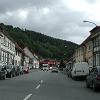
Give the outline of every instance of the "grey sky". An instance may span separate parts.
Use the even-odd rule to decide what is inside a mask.
[[[0,0],[0,22],[4,22],[3,23],[12,25],[17,26],[21,28],[25,28],[40,32],[47,35],[58,38],[74,42],[79,44],[89,35],[89,31],[95,26],[93,25],[88,23],[84,23],[81,21],[86,20],[87,20],[95,22],[98,25],[100,25],[100,20],[99,22],[100,16],[100,15],[98,12],[98,11],[100,8],[100,0]]]

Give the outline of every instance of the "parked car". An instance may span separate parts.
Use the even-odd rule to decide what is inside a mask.
[[[94,91],[98,89],[96,88],[100,88],[100,66],[96,66],[98,67],[93,68],[89,74],[86,79],[86,87],[88,88],[92,87]]]
[[[58,72],[58,68],[57,67],[53,67],[51,72],[59,73]]]
[[[24,66],[23,71],[25,74],[29,73],[29,67],[25,67]]]
[[[20,74],[20,67],[16,65],[14,65],[16,77],[17,76],[21,75]]]
[[[19,66],[20,70],[20,74],[21,76],[24,72],[23,67],[25,66]]]
[[[43,67],[42,70],[44,71],[48,71],[50,69],[47,67]]]
[[[43,72],[44,71],[48,71],[49,69],[48,64],[43,64],[42,67]]]
[[[4,66],[6,70],[6,77],[12,77],[16,76],[16,74],[15,67],[12,65],[4,65]]]
[[[0,65],[0,79],[6,79],[6,71],[3,65]]]
[[[84,80],[89,73],[89,68],[88,63],[84,62],[79,62],[81,63],[75,63],[73,66],[71,73],[73,79],[80,79],[78,78],[83,79],[84,77]]]

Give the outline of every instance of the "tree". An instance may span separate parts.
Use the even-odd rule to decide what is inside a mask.
[[[45,35],[41,33],[25,29],[24,30],[19,28],[20,27],[14,27],[10,25],[5,25],[2,23],[1,22],[0,27],[3,31],[3,28],[6,33],[7,31],[7,35],[8,35],[14,39],[18,44],[18,45],[22,47],[26,46],[31,49],[32,49],[33,52],[37,54],[43,58],[49,58],[54,59],[61,60],[61,58],[66,59],[71,57],[71,55],[74,51],[78,45],[69,41],[65,41],[65,40],[58,39],[48,36]],[[67,48],[64,47],[67,46]]]

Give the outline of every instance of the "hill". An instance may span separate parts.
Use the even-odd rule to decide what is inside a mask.
[[[36,53],[41,57],[46,58],[58,59],[58,60],[63,58],[64,59],[68,59],[72,54],[78,45],[72,42],[64,40],[58,39],[48,36],[45,35],[41,33],[25,29],[21,29],[18,27],[14,27],[11,25],[4,25],[2,22],[0,25],[1,29],[2,27],[4,31],[5,29],[5,32],[15,40],[21,47],[25,47],[26,46],[30,48],[30,50]]]

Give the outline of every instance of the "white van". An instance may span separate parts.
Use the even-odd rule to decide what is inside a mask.
[[[75,63],[72,69],[72,73],[71,71],[72,75],[72,78],[77,78],[84,77],[85,78],[89,73],[89,67],[87,62],[81,62],[79,63]]]

